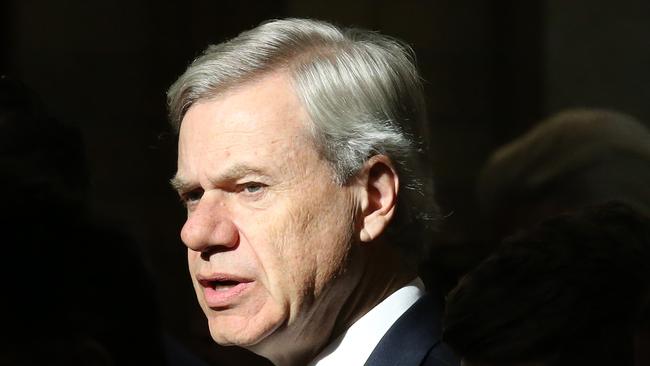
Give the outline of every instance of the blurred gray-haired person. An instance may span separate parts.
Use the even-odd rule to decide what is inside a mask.
[[[436,213],[425,172],[415,136],[426,120],[420,79],[408,48],[396,40],[373,32],[341,28],[316,20],[288,19],[267,22],[224,43],[210,46],[167,91],[171,120],[179,134],[177,175],[171,181],[187,208],[187,220],[180,235],[188,250],[189,268],[199,303],[207,318],[212,337],[218,344],[242,346],[280,365],[451,365],[457,363],[440,342],[438,298],[427,293],[416,273],[417,261],[425,256],[428,231]]]

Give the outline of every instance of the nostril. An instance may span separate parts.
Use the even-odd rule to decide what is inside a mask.
[[[205,261],[209,261],[210,256],[215,252],[212,250],[205,250],[207,251],[202,251],[200,255],[201,259]]]
[[[206,260],[204,261],[209,261],[210,256],[211,256],[218,253],[230,251],[234,250],[238,247],[239,243],[234,244],[236,245],[223,246],[225,245],[212,245],[204,247],[201,251],[200,255],[201,259]]]

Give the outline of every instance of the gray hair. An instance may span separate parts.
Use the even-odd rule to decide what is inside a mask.
[[[326,22],[306,19],[285,19],[266,22],[226,42],[209,46],[170,88],[167,95],[172,125],[178,130],[186,111],[197,101],[213,98],[233,87],[275,71],[286,71],[290,76],[295,90],[313,122],[308,127],[318,148],[333,168],[335,181],[342,185],[348,183],[358,172],[370,157],[379,154],[387,155],[395,165],[402,182],[394,224],[390,225],[387,234],[389,240],[400,246],[407,258],[422,258],[430,238],[431,223],[437,214],[437,208],[433,199],[431,182],[428,170],[423,169],[424,155],[420,143],[415,142],[413,136],[426,127],[425,105],[420,78],[416,69],[411,49],[398,40],[373,32],[355,29],[342,29]]]

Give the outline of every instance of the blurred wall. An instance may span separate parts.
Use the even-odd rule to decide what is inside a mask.
[[[650,10],[650,2],[639,0],[613,1],[597,0],[588,1],[584,0],[572,1],[550,0],[544,5],[547,19],[544,46],[546,55],[544,65],[545,79],[544,92],[546,96],[545,111],[552,112],[569,107],[605,107],[626,112],[650,125]]]

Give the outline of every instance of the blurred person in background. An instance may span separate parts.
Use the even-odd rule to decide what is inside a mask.
[[[557,214],[612,200],[623,202],[645,215],[650,215],[650,130],[634,118],[619,112],[599,109],[574,109],[561,112],[541,122],[524,135],[505,145],[493,153],[483,168],[478,181],[477,188],[481,212],[492,231],[485,236],[489,240],[497,241],[521,229],[529,228],[543,219]]]
[[[468,366],[519,366],[610,365],[633,366],[650,365],[650,245],[650,219],[619,203],[609,203],[548,219],[532,229],[510,238],[476,268],[464,276],[447,297],[443,338],[462,359],[462,364]]]
[[[4,196],[0,216],[3,250],[0,268],[2,282],[0,364],[16,366],[49,365],[166,365],[166,361],[153,284],[136,245],[123,234],[97,223],[86,206],[88,179],[81,137],[77,130],[67,126],[48,116],[38,99],[22,84],[3,76],[0,80],[0,188]]]

